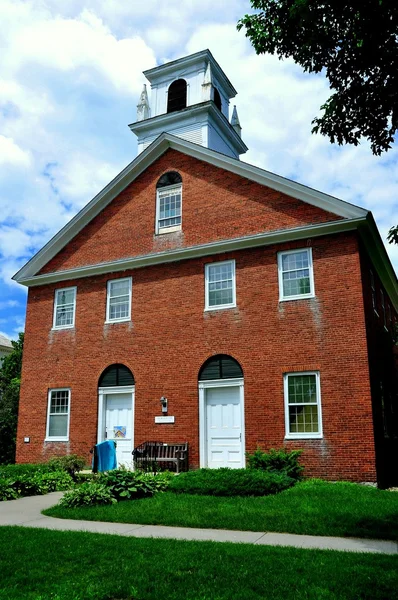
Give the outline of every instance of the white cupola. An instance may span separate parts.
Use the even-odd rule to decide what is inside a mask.
[[[137,108],[137,121],[128,127],[138,136],[138,154],[148,146],[162,133],[166,132],[227,155],[237,159],[248,149],[241,138],[241,129],[235,106],[231,122],[229,118],[229,102],[237,93],[209,50],[205,50],[143,72],[151,86],[151,99],[149,103],[145,84]]]

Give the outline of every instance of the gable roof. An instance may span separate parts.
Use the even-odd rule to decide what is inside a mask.
[[[7,338],[1,334],[0,335],[0,349],[4,350],[9,348],[10,352],[13,348],[11,341]]]
[[[398,282],[372,216],[370,212],[362,208],[265,170],[167,133],[163,133],[140,154],[100,192],[35,255],[14,275],[13,279],[25,285],[38,285],[96,274],[140,267],[150,264],[175,261],[193,257],[214,254],[237,248],[250,247],[330,233],[356,229],[365,233],[366,244],[371,246],[371,256],[386,289],[398,311]],[[130,184],[168,149],[172,149],[258,183],[341,217],[341,220],[276,232],[270,232],[188,248],[155,253],[150,255],[84,267],[52,274],[38,275],[39,271],[61,250],[97,215]]]

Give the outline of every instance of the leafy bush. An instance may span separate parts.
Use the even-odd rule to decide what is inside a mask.
[[[280,449],[278,450],[272,449],[268,452],[262,451],[259,447],[253,454],[246,453],[247,460],[249,469],[260,469],[269,472],[279,472],[284,473],[288,476],[296,480],[302,479],[301,478],[304,468],[299,462],[299,459],[303,451],[301,450],[296,450],[288,451],[284,449]]]
[[[222,496],[262,496],[277,493],[291,486],[295,483],[293,479],[286,475],[286,473],[281,473],[251,469],[237,469],[221,468],[219,469],[201,469],[180,474],[171,481],[169,485],[169,491],[177,493],[181,493]]]
[[[0,466],[0,478],[4,477],[9,478],[9,477],[13,478],[21,476],[32,476],[38,473],[46,473],[50,472],[54,470],[53,468],[49,467],[47,463],[40,464],[16,464],[4,465]]]
[[[67,508],[71,508],[81,506],[116,504],[116,500],[112,495],[110,488],[107,488],[104,484],[92,482],[87,482],[74,489],[66,493],[60,501],[59,504]]]
[[[19,497],[18,491],[14,488],[12,479],[0,478],[0,501],[10,500],[15,499]]]
[[[127,500],[140,497],[151,496],[156,492],[166,489],[171,475],[159,474],[148,474],[140,472],[133,472],[125,470],[115,470],[100,475],[99,482],[106,486],[110,491],[113,497],[117,500]]]
[[[31,474],[24,474],[6,478],[0,476],[0,500],[15,499],[15,498],[36,495],[41,495],[55,491],[61,491],[73,487],[73,479],[64,471],[43,472],[38,472]]]
[[[86,464],[86,460],[82,457],[75,454],[71,454],[60,457],[55,457],[49,460],[47,464],[50,469],[57,471],[64,471],[68,473],[75,481],[76,477],[76,474],[84,468]]]

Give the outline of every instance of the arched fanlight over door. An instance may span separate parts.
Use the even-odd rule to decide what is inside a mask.
[[[167,106],[167,113],[168,113],[184,109],[187,105],[187,82],[183,79],[178,79],[172,83],[169,87],[168,91]]]
[[[243,372],[241,367],[235,359],[228,355],[219,354],[221,355],[216,355],[208,359],[202,366],[199,373],[198,381],[214,380],[240,378],[243,378]]]
[[[106,368],[101,375],[99,381],[99,388],[110,387],[128,386],[132,386],[135,384],[134,377],[130,370],[126,366],[122,364],[113,364]]]

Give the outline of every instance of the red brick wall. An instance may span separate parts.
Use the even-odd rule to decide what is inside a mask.
[[[131,184],[55,257],[40,272],[45,273],[160,251],[172,248],[186,247],[222,239],[228,239],[263,232],[336,220],[341,218],[276,191],[173,150],[169,150]],[[183,181],[182,204],[182,232],[158,236],[154,235],[155,221],[156,183],[161,175],[170,170],[176,170],[181,174]]]
[[[361,259],[364,301],[368,347],[370,378],[372,398],[377,473],[378,481],[381,487],[386,487],[398,484],[398,465],[397,461],[398,451],[398,366],[396,358],[394,342],[395,338],[394,324],[397,320],[397,314],[387,293],[382,284],[367,252],[365,247],[361,245]],[[370,271],[373,271],[375,291],[375,308],[373,307]],[[381,291],[384,295],[384,311],[383,311]]]
[[[135,446],[148,438],[171,442],[187,440],[190,444],[190,465],[199,466],[198,379],[199,368],[208,357],[221,353],[228,354],[240,361],[244,374],[246,451],[254,451],[256,446],[302,448],[306,474],[333,479],[374,481],[376,477],[367,349],[360,264],[357,240],[355,234],[340,234],[291,244],[234,252],[214,257],[140,269],[134,271],[69,281],[67,285],[77,285],[76,325],[73,330],[51,331],[54,293],[54,284],[32,288],[29,293],[17,449],[17,462],[41,461],[56,453],[75,452],[88,456],[88,450],[96,442],[98,377],[109,364],[121,362],[130,368],[135,378]],[[324,437],[320,440],[285,441],[283,372],[320,370]],[[277,250],[312,245],[316,298],[278,303]],[[237,308],[204,313],[204,263],[228,259],[236,259]],[[70,443],[44,443],[48,388],[71,387]],[[129,275],[133,277],[132,323],[105,324],[106,280]],[[176,417],[175,425],[154,425],[154,416],[160,414],[159,398],[164,394],[169,400],[169,414]],[[123,232],[113,236],[113,241],[123,245],[126,239]],[[167,155],[155,175],[166,169]],[[31,436],[30,444],[23,444],[23,436]],[[299,221],[285,214],[286,221]],[[263,207],[264,213],[272,216],[272,211]],[[145,188],[146,175],[139,185]],[[236,203],[245,199],[237,196]]]

